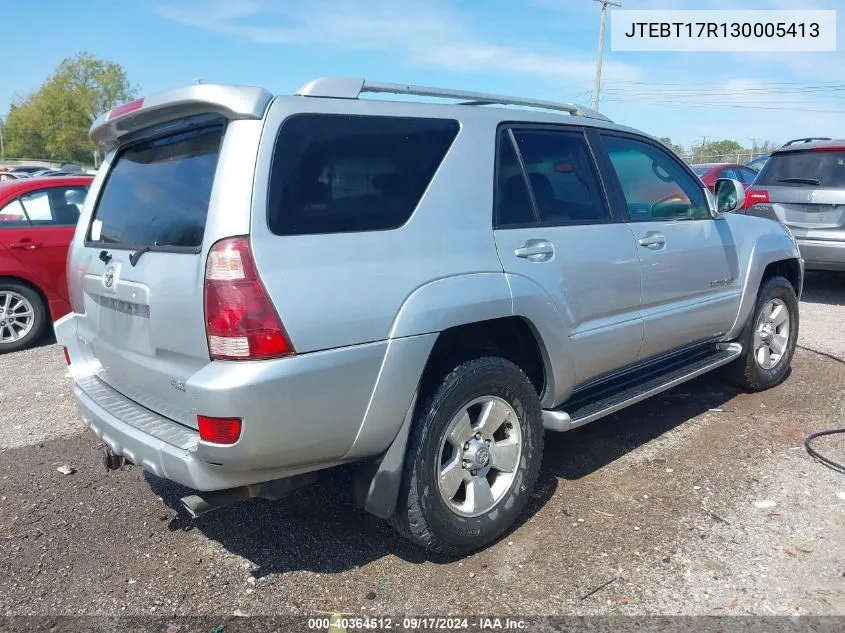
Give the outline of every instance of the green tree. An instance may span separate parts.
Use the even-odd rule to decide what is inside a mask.
[[[119,104],[133,99],[138,89],[130,84],[125,70],[121,65],[97,58],[87,53],[80,53],[73,57],[64,59],[51,77],[46,80],[37,91],[12,104],[6,122],[7,154],[13,156],[82,162],[89,163],[95,147],[88,138],[88,130],[96,117]]]
[[[660,141],[674,150],[678,154],[684,154],[686,150],[683,145],[673,143],[670,137],[665,136],[659,138]]]
[[[719,156],[734,155],[743,151],[743,147],[739,142],[732,140],[721,140],[719,141],[712,141],[698,148],[696,153],[706,156]]]

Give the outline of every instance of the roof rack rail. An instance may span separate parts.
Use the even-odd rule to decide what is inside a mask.
[[[315,79],[302,86],[295,94],[300,96],[357,99],[363,93],[383,93],[463,100],[460,105],[516,105],[565,112],[573,116],[577,116],[611,122],[609,118],[595,110],[571,103],[547,101],[502,95],[403,84],[372,82],[359,78],[337,77],[324,77]]]
[[[817,141],[824,141],[833,140],[829,137],[808,137],[804,138],[801,138],[790,140],[781,147],[787,147],[799,143],[807,143]]]

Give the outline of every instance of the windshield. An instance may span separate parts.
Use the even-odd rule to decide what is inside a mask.
[[[202,243],[212,186],[224,127],[218,125],[176,134],[131,146],[119,154],[103,186],[89,233],[89,240],[95,243],[131,247],[149,246],[179,248],[198,248]]]
[[[835,150],[809,150],[807,151],[786,152],[771,156],[760,172],[755,181],[755,185],[792,186],[812,186],[832,188],[845,188],[845,151]]]
[[[710,171],[710,167],[695,166],[691,166],[692,171],[698,176],[701,177],[708,173]]]

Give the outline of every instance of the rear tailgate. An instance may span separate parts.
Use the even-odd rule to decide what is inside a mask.
[[[195,428],[198,403],[192,401],[185,383],[210,361],[205,327],[203,281],[208,249],[219,239],[249,232],[252,181],[263,116],[271,96],[257,89],[203,85],[162,93],[96,122],[90,135],[110,152],[92,188],[75,235],[69,259],[68,274],[82,360],[93,373],[121,394],[164,416]]]
[[[753,190],[767,190],[769,202],[756,205],[762,214],[773,215],[790,229],[797,238],[820,240],[845,240],[845,147],[822,147],[805,150],[775,153],[765,165],[755,181]],[[750,212],[756,212],[753,206]]]

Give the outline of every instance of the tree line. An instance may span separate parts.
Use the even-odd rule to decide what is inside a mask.
[[[6,156],[77,162],[87,164],[92,164],[96,148],[88,137],[89,128],[97,116],[120,104],[132,100],[139,90],[130,83],[125,69],[120,65],[83,52],[62,61],[51,76],[35,91],[13,101],[5,118],[3,129],[4,150]]]
[[[745,146],[737,141],[728,139],[711,141],[703,141],[697,144],[693,144],[688,147],[674,143],[670,137],[661,137],[659,140],[670,147],[680,156],[689,158],[693,163],[709,159],[722,158],[724,162],[733,162],[738,157],[753,157],[771,154],[779,145],[771,141],[755,142],[752,147]]]

